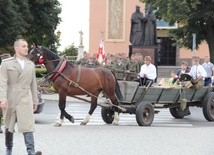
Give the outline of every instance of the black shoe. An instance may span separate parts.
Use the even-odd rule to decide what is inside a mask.
[[[37,155],[42,155],[42,152],[40,151],[38,151],[34,154]]]

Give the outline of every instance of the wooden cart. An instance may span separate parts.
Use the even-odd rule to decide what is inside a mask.
[[[157,108],[168,108],[172,116],[176,118],[182,118],[190,114],[189,107],[192,106],[202,107],[203,113],[205,118],[209,121],[214,121],[214,96],[213,87],[204,87],[198,90],[191,88],[186,88],[179,86],[175,87],[163,86],[153,86],[149,87],[139,86],[138,82],[119,81],[119,83],[124,100],[119,103],[120,108],[120,113],[127,113],[136,115],[136,120],[139,126],[150,126],[152,123],[154,118],[154,114],[158,112]],[[106,101],[102,107],[101,112],[103,121],[108,124],[112,123],[114,115],[113,108],[109,102],[110,101]]]

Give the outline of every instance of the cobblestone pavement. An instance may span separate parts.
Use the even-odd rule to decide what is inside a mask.
[[[42,113],[38,115],[35,115],[36,121],[36,131],[34,134],[35,138],[36,150],[41,150],[44,155],[109,155],[113,154],[122,155],[192,155],[190,154],[199,155],[209,155],[214,154],[213,146],[214,142],[213,133],[214,135],[214,125],[212,122],[208,122],[204,119],[200,108],[192,108],[191,111],[192,115],[187,117],[184,119],[175,119],[169,114],[168,109],[163,109],[160,113],[156,115],[153,123],[151,127],[139,127],[136,122],[135,115],[121,114],[120,117],[120,122],[118,126],[107,125],[102,120],[100,113],[100,106],[96,109],[88,125],[84,126],[80,126],[79,124],[86,114],[89,109],[89,104],[84,104],[77,100],[69,99],[66,110],[75,117],[75,123],[73,124],[66,120],[62,127],[53,127],[53,125],[60,115],[56,113],[50,114]],[[14,135],[14,144],[13,155],[25,155],[26,153],[24,143],[23,135],[16,132]],[[4,155],[4,135],[0,133],[0,155]],[[50,99],[54,100],[57,98],[56,95],[51,95]],[[44,95],[47,103],[49,99]],[[44,120],[51,120],[50,123]],[[74,104],[70,102],[74,100]],[[53,103],[57,105],[56,101]]]

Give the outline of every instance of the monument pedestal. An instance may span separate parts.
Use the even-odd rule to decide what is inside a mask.
[[[132,54],[139,53],[143,56],[144,59],[145,57],[146,56],[150,56],[152,60],[152,62],[156,67],[157,65],[158,51],[156,46],[134,46],[130,45],[129,48],[129,56],[130,58]]]
[[[78,49],[78,50],[77,60],[81,60],[79,59],[83,58],[84,48],[83,44],[82,46],[81,44]]]

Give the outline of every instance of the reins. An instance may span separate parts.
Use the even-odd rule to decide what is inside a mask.
[[[82,90],[83,91],[87,94],[96,98],[99,99],[99,97],[94,95],[94,94],[91,93],[87,91],[83,88],[80,86],[79,85],[79,84],[71,80],[66,76],[62,73],[58,73],[64,78],[69,81],[69,85],[67,86],[71,86],[71,85]],[[123,111],[125,111],[127,110],[122,107],[118,105],[119,106],[114,105],[110,100],[111,99],[106,99],[109,101],[110,105],[111,105],[118,108]],[[74,96],[72,96],[72,97],[83,100],[84,101],[89,101],[82,98]],[[101,104],[97,103],[98,105],[103,106]],[[117,99],[117,96],[116,97]]]
[[[62,62],[67,61],[62,58],[46,61],[44,61],[43,56],[42,58],[41,54],[39,50],[39,56],[38,54],[39,59],[43,59],[42,63],[44,64],[47,63],[56,61],[60,61],[55,69],[50,73],[49,73],[46,75],[37,83],[38,85],[42,83],[42,82],[44,83],[49,80],[52,81],[55,79],[55,75],[58,74],[56,77],[59,75],[60,75],[64,78],[69,81],[69,83],[68,87],[71,86],[73,86],[81,90],[87,94],[98,99],[99,97],[87,91],[83,88],[77,83],[68,78],[67,76],[62,73],[62,69],[60,72],[60,70],[62,63]],[[110,99],[106,99],[109,100],[110,105],[113,105],[111,106],[116,107],[123,111],[125,111],[127,110],[122,107],[118,105],[114,105],[111,101]],[[102,106],[101,104],[97,103],[98,105]],[[75,96],[75,98],[79,98],[80,100],[80,98]],[[77,79],[78,81],[80,80],[78,79]],[[99,88],[98,91],[100,91]],[[53,80],[51,79],[54,78]],[[44,81],[42,80],[45,79]],[[117,96],[116,97],[117,99]]]
[[[47,63],[51,62],[58,61],[62,60],[64,58],[58,58],[60,59],[51,60],[43,62],[44,64]]]
[[[55,69],[51,72],[47,74],[43,77],[42,76],[42,80],[41,78],[37,83],[37,85],[43,84],[47,81],[51,79],[57,72],[58,74],[58,69],[60,68],[60,64],[62,63],[59,63]],[[65,59],[54,59],[56,60],[52,60],[44,62],[45,63],[47,63],[55,61],[61,61]]]

